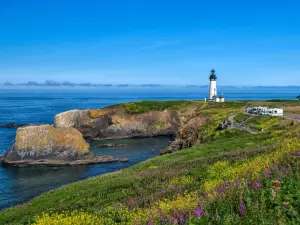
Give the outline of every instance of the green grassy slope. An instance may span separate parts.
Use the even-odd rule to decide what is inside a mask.
[[[300,129],[299,125],[290,126],[290,122],[280,118],[264,117],[247,120],[247,125],[261,131],[255,135],[235,130],[215,131],[211,134],[208,142],[179,152],[150,159],[131,168],[119,172],[96,177],[77,182],[44,194],[27,204],[0,211],[0,221],[4,224],[23,224],[36,221],[36,224],[69,224],[82,224],[81,218],[84,218],[84,223],[97,224],[235,224],[271,224],[279,219],[285,222],[295,221],[299,212],[300,204],[298,192],[293,189],[298,187],[299,178],[297,157],[293,157],[299,147]],[[283,193],[289,193],[289,199],[274,199],[271,189],[273,180],[263,180],[260,176],[264,170],[275,163],[291,169],[293,176],[281,176],[289,186],[282,187]],[[239,110],[244,103],[229,103],[225,104],[209,104],[201,114],[214,116],[216,121],[226,110],[225,116],[229,112]],[[239,179],[239,185],[228,187],[222,196],[216,196],[215,190],[226,183],[232,183],[235,179]],[[261,188],[255,193],[253,188],[249,188],[248,182],[258,180]],[[281,207],[284,201],[289,203],[290,210]],[[243,208],[243,203],[247,209],[245,216],[240,212]],[[280,204],[280,214],[278,208],[276,204]],[[42,216],[36,220],[35,216]],[[41,213],[47,213],[44,217]]]

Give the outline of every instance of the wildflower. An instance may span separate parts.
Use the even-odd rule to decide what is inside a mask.
[[[228,187],[229,187],[229,183],[227,182],[226,182],[222,184],[221,188],[224,189]]]
[[[273,168],[276,170],[280,169],[279,168],[278,164],[274,164]]]
[[[180,215],[179,218],[179,222],[180,224],[184,224],[184,220],[185,222],[183,215]]]
[[[261,184],[260,181],[254,181],[256,182],[252,183],[252,188],[255,190],[259,188],[260,188]]]
[[[285,173],[289,173],[290,172],[290,168],[284,167],[283,168],[282,166],[281,171]]]
[[[298,151],[297,153],[296,151],[296,156],[300,157],[300,151]]]
[[[194,212],[194,213],[196,217],[200,217],[203,216],[204,212],[202,208],[196,208]]]
[[[239,208],[239,212],[241,216],[245,215],[247,213],[245,203],[242,201],[240,201]]]
[[[162,215],[160,217],[161,222],[166,222],[166,218]]]
[[[172,223],[177,223],[177,221],[178,221],[176,217],[172,217],[171,220]]]
[[[270,178],[270,169],[268,167],[265,171],[264,176],[266,178]]]

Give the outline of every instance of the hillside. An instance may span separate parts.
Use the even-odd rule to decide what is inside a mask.
[[[299,163],[300,153],[300,124],[297,120],[263,116],[251,116],[243,114],[243,110],[246,105],[257,104],[289,108],[293,113],[297,113],[300,103],[292,100],[292,102],[229,102],[221,104],[198,102],[179,102],[175,103],[161,102],[157,103],[153,102],[131,103],[121,105],[128,114],[136,114],[148,112],[152,110],[178,110],[180,118],[180,125],[171,149],[166,151],[181,150],[174,153],[156,157],[139,164],[131,168],[114,173],[83,180],[44,194],[24,205],[0,211],[0,220],[2,224],[90,224],[296,224],[300,223],[300,175],[300,167]],[[230,118],[240,125],[233,129],[227,129],[219,126]]]

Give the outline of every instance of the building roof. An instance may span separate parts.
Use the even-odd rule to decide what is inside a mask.
[[[212,68],[211,73],[209,77],[210,80],[216,80],[217,78],[216,73],[215,75],[215,70],[213,69]]]

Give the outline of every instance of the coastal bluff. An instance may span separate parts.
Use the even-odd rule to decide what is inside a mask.
[[[129,113],[121,106],[106,107],[108,108],[99,109],[73,110],[61,113],[55,116],[54,125],[57,128],[68,128],[73,127],[80,131],[86,140],[105,139],[114,139],[138,137],[147,137],[158,136],[175,135],[179,126],[179,115],[177,111],[173,110],[152,110],[148,112],[140,113]]]
[[[79,131],[72,127],[66,128],[57,128],[50,125],[40,125],[38,126],[30,126],[18,128],[14,144],[5,154],[2,158],[2,163],[9,165],[16,166],[45,165],[64,165],[87,164],[115,161],[112,157],[97,157],[92,155],[89,150],[89,144],[84,139],[82,135]]]
[[[90,152],[88,141],[108,139],[116,139],[140,137],[169,136],[175,136],[180,126],[180,109],[189,102],[183,101],[149,102],[145,102],[121,104],[100,109],[72,110],[60,113],[55,116],[53,125],[33,125],[18,127],[14,145],[0,158],[3,164],[15,166],[48,165],[72,165],[114,162],[119,160],[109,156],[95,156]]]

